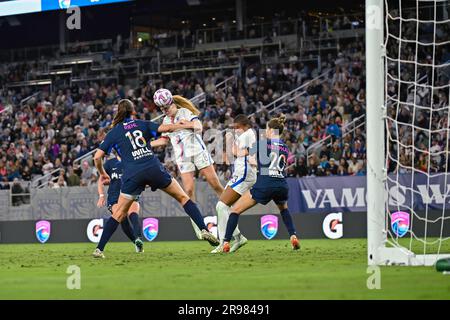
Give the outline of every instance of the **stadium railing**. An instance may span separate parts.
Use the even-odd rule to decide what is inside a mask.
[[[342,138],[343,138],[356,131],[356,129],[363,127],[365,124],[365,114],[364,114],[354,119],[341,128]],[[332,142],[332,135],[327,135],[327,136],[309,146],[306,151],[306,159],[309,160],[315,152],[316,153],[325,144],[328,146],[330,146]],[[305,161],[307,162],[307,167],[309,167],[309,161]]]
[[[304,89],[309,87],[313,83],[319,81],[320,84],[327,80],[327,76],[334,70],[328,69],[322,73],[318,76],[310,80],[296,88],[281,96],[270,103],[268,105],[264,106],[259,110],[249,115],[249,117],[254,116],[259,113],[266,111],[270,114],[271,113],[285,106],[288,102],[292,102],[298,97],[308,92]]]

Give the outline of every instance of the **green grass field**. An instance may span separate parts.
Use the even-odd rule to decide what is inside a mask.
[[[287,240],[253,241],[236,253],[227,255],[209,255],[211,248],[204,242],[162,242],[146,243],[145,254],[135,254],[132,243],[112,243],[107,246],[104,260],[94,260],[90,255],[96,245],[90,244],[56,244],[0,245],[0,299],[450,299],[450,275],[444,275],[429,267],[381,267],[381,290],[367,290],[366,239],[302,240],[302,251],[292,251]],[[67,290],[66,285],[67,276],[66,271],[69,264],[81,267],[81,290]]]

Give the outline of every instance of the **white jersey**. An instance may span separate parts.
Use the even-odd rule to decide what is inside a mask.
[[[237,137],[235,140],[234,144],[236,145],[238,149],[242,150],[243,149],[250,149],[256,142],[256,136],[253,129],[248,129]],[[239,172],[244,171],[246,167],[250,167],[249,162],[249,157],[247,156],[243,156],[241,157],[237,157],[234,162],[234,172]]]
[[[250,190],[255,183],[257,178],[257,174],[255,169],[251,166],[249,160],[249,155],[246,156],[238,157],[235,159],[233,167],[234,167],[232,179],[227,183],[227,186],[231,187],[234,191],[241,195],[243,195],[246,191]],[[237,137],[234,143],[239,149],[250,149],[256,142],[256,137],[254,131],[251,129],[249,129]]]
[[[185,129],[172,132],[163,133],[161,136],[169,138],[171,142],[173,149],[177,164],[185,161],[192,157],[194,157],[206,150],[206,147],[200,135],[195,133],[190,129]],[[175,124],[182,120],[192,121],[199,118],[189,110],[185,108],[179,108],[174,118],[165,115],[163,120],[163,124]]]

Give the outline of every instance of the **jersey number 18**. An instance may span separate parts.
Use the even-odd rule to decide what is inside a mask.
[[[131,133],[132,132],[128,132],[125,134],[129,139],[133,147],[133,149],[142,148],[146,146],[146,141],[141,130],[136,130]]]

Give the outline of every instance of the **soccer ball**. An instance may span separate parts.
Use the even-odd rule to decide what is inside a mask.
[[[173,99],[172,95],[170,91],[166,89],[160,89],[156,91],[153,97],[153,99],[156,105],[160,107],[167,106],[171,105],[173,103]]]

